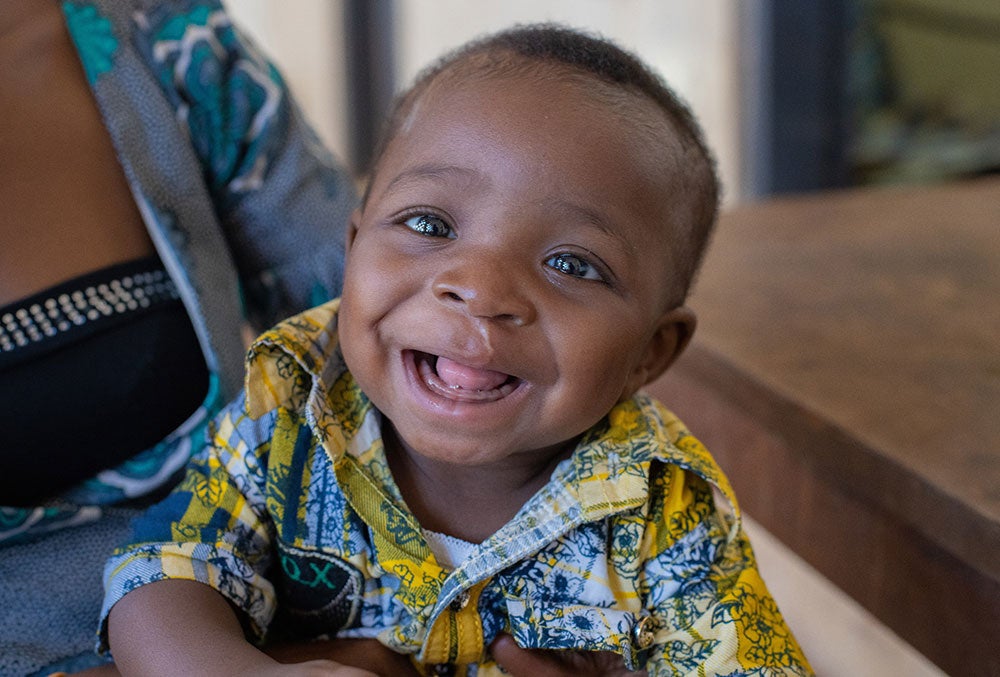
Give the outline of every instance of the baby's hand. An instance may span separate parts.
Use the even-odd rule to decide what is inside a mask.
[[[519,647],[510,635],[499,635],[490,648],[494,660],[508,673],[515,677],[534,677],[538,675],[550,675],[554,677],[625,676],[647,676],[646,671],[631,672],[626,669],[621,655],[611,652],[530,650]]]

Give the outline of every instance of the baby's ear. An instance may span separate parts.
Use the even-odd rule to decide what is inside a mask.
[[[657,327],[647,345],[645,355],[634,370],[624,394],[628,397],[640,388],[660,377],[680,355],[689,343],[697,325],[697,320],[694,312],[685,306],[678,306],[667,312],[659,319]]]

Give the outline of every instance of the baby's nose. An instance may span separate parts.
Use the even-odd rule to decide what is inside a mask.
[[[519,326],[527,325],[535,320],[535,309],[528,296],[526,286],[512,268],[500,262],[486,262],[481,259],[472,264],[457,260],[436,276],[432,286],[435,297],[442,303],[459,307],[472,316],[482,319],[496,320]]]

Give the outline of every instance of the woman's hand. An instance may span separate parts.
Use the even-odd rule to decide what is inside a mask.
[[[597,652],[585,651],[524,649],[518,646],[510,635],[502,634],[491,644],[490,651],[495,661],[508,673],[514,677],[534,677],[538,675],[545,675],[553,677],[590,677],[647,675],[646,671],[632,672],[626,669],[622,656],[612,652]]]
[[[279,643],[265,647],[264,652],[281,663],[287,663],[303,661],[331,661],[365,671],[356,674],[375,675],[386,677],[417,677],[418,674],[407,656],[393,651],[374,639],[335,639],[315,641]],[[335,673],[342,674],[346,677],[352,673]]]
[[[316,659],[303,662],[281,664],[269,667],[259,672],[254,672],[245,677],[379,677],[380,673],[372,672],[365,669],[344,665],[335,661],[322,659]]]
[[[342,664],[331,660],[316,659],[295,663],[272,664],[261,670],[250,673],[243,673],[248,677],[381,677],[392,675],[405,675],[411,673],[399,672],[387,662],[382,663],[388,671],[374,671]],[[119,677],[120,673],[113,664],[109,664],[75,673],[71,677]],[[48,677],[67,677],[65,673],[54,673]],[[407,664],[407,668],[412,672],[412,668]]]

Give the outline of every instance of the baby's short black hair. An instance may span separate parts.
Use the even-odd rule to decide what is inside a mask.
[[[687,294],[702,260],[717,218],[720,190],[714,157],[704,141],[702,130],[689,108],[658,75],[653,72],[636,56],[607,39],[558,24],[544,23],[521,25],[471,41],[444,56],[421,72],[411,87],[399,95],[394,103],[374,159],[373,172],[377,172],[379,160],[422,94],[445,73],[467,78],[546,73],[564,77],[569,74],[592,78],[652,101],[665,115],[675,133],[680,157],[663,159],[679,169],[674,188],[678,193],[678,210],[688,213],[683,223],[671,224],[679,229],[677,244],[682,248],[676,258],[671,286],[675,288],[675,302],[682,303]]]

